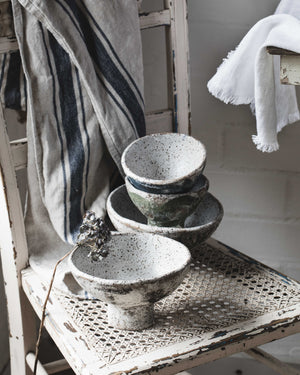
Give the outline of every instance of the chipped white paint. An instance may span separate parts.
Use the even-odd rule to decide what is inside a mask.
[[[213,325],[209,328],[209,317],[207,327],[203,327],[202,333],[191,335],[187,334],[185,339],[176,340],[176,335],[168,345],[164,344],[165,334],[168,325],[159,325],[152,328],[155,332],[161,330],[161,339],[158,332],[149,343],[152,350],[143,351],[143,346],[147,347],[130,332],[125,335],[124,331],[114,330],[107,325],[106,314],[101,312],[105,305],[101,305],[101,301],[87,301],[74,298],[54,291],[47,309],[46,327],[53,337],[77,374],[102,375],[123,373],[128,374],[137,374],[143,372],[151,373],[173,374],[213,360],[251,349],[268,342],[300,331],[300,305],[297,301],[297,297],[300,286],[297,282],[280,274],[273,270],[238,252],[226,247],[211,239],[208,243],[216,253],[211,253],[212,265],[219,256],[223,259],[232,259],[233,270],[238,263],[242,269],[247,266],[251,275],[258,273],[265,281],[274,282],[275,278],[282,286],[287,285],[286,293],[291,293],[286,306],[278,310],[273,306],[272,311],[259,314],[252,318],[219,327]],[[27,269],[23,274],[23,284],[27,295],[39,315],[41,314],[42,304],[46,291],[31,270]],[[194,316],[190,315],[176,330],[173,334],[178,335],[178,329],[190,331],[193,319],[199,319],[198,311]],[[235,289],[234,296],[237,301],[245,296],[246,287]],[[114,340],[123,341],[125,336],[126,341],[116,352],[108,348],[114,348]],[[101,320],[94,320],[94,314],[90,316],[91,308],[95,308],[94,312],[103,316]],[[170,302],[177,304],[179,293],[168,297]],[[151,334],[151,330],[140,331],[141,340]],[[211,265],[212,270],[207,269],[207,273],[204,279],[210,279],[214,270]],[[216,288],[206,290],[205,296],[214,295]],[[161,312],[165,311],[168,305],[162,305]],[[205,272],[207,266],[195,272]],[[199,294],[204,287],[202,283],[199,287]],[[185,314],[179,312],[182,322]],[[193,294],[190,287],[185,292]],[[265,301],[263,294],[259,297],[261,301]],[[266,311],[273,305],[265,305]],[[106,351],[110,352],[109,357],[104,356]],[[115,360],[116,355],[121,356],[120,360]],[[228,307],[228,315],[226,319],[231,315]],[[227,277],[232,281],[230,273]],[[172,339],[168,332],[168,340]],[[193,332],[198,329],[192,327]],[[193,308],[187,305],[186,309]],[[237,276],[241,271],[236,271]],[[236,285],[240,285],[236,279]],[[193,282],[194,289],[196,284]],[[95,345],[98,340],[99,344]]]
[[[171,16],[171,27],[167,29],[167,39],[168,43],[167,47],[168,51],[167,57],[168,62],[169,102],[169,106],[174,109],[173,120],[173,131],[188,134],[191,132],[190,115],[190,88],[189,65],[189,53],[187,11],[187,0],[164,0],[165,7],[170,10]]]
[[[9,144],[2,108],[0,106],[0,164],[1,168],[0,173],[0,224],[1,230],[0,243],[3,272],[7,301],[9,322],[10,338],[11,374],[17,375],[26,373],[25,360],[25,353],[34,347],[35,331],[33,317],[27,301],[23,294],[21,287],[20,272],[27,264],[28,255],[21,203],[15,175],[13,159]],[[24,339],[24,331],[29,335]]]
[[[282,55],[281,57],[280,70],[280,79],[282,84],[299,85],[300,85],[300,56],[294,55]]]

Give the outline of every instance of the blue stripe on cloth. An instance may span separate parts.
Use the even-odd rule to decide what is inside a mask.
[[[96,70],[96,74],[98,79],[102,85],[105,90],[113,100],[117,106],[121,111],[127,119],[128,121],[135,130],[136,131],[135,125],[134,124],[131,119],[127,113],[110,90],[109,90],[104,81],[100,76],[98,72]],[[66,12],[74,26],[77,30],[82,39],[85,41],[84,37],[81,31],[77,25],[76,21],[72,18],[72,16],[68,10],[66,8],[59,0],[55,0],[63,9]]]
[[[145,135],[145,121],[144,112],[139,103],[132,89],[109,55],[103,44],[91,27],[86,16],[77,5],[74,0],[65,0],[77,21],[82,31],[81,37],[83,33],[83,39],[90,54],[95,64],[100,70],[105,78],[114,89],[121,99],[127,108],[134,122],[135,128],[140,136]],[[54,0],[60,5],[61,5],[60,0]],[[98,76],[102,84],[104,84],[103,80]],[[70,12],[66,13],[70,18]],[[71,20],[75,25],[75,20]],[[113,96],[113,98],[116,103],[116,99]]]
[[[1,67],[0,82],[0,90],[2,87],[4,75],[4,71],[6,63],[7,55],[7,53],[6,53],[4,54],[3,55],[2,65]]]
[[[66,203],[67,197],[67,188],[66,169],[64,159],[63,145],[63,141],[61,132],[59,124],[57,109],[56,98],[56,85],[52,66],[44,32],[41,24],[39,22],[39,25],[41,32],[45,50],[46,52],[48,65],[49,67],[52,80],[52,100],[54,113],[56,124],[57,132],[59,140],[60,146],[60,157],[63,176],[64,190],[63,200],[64,202],[64,238],[67,243],[67,207]]]
[[[8,69],[6,79],[6,83],[4,93],[5,106],[8,108],[17,110],[21,109],[21,94],[20,89],[21,67],[21,60],[20,53],[21,52],[18,51],[10,53],[10,57]]]
[[[86,194],[88,187],[88,175],[89,171],[90,153],[90,140],[86,125],[85,109],[83,99],[81,83],[80,81],[78,69],[76,67],[75,69],[76,75],[78,88],[80,97],[80,102],[82,114],[82,123],[86,137],[87,153],[87,158],[85,174],[85,189],[86,187],[84,198],[84,210],[86,211],[87,209],[85,199]]]
[[[112,45],[110,41],[104,32],[91,13],[82,0],[80,0],[80,1],[86,12],[92,20],[97,29],[105,40],[109,46],[112,53],[120,65],[131,82],[135,88],[142,102],[144,103],[144,100],[142,95],[136,83],[120,59]]]
[[[23,75],[24,89],[24,110],[26,110],[27,106],[27,82],[25,74]]]
[[[69,55],[65,51],[59,44],[49,31],[49,38],[50,46],[53,56],[56,68],[57,79],[59,83],[59,95],[61,111],[62,125],[65,135],[67,146],[70,170],[70,194],[69,227],[73,240],[75,240],[82,220],[81,201],[83,192],[82,190],[84,166],[85,162],[85,157],[78,117],[77,105],[73,82],[72,71],[72,67]]]

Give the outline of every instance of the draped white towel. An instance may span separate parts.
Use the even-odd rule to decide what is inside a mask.
[[[256,116],[257,135],[253,135],[253,140],[259,150],[266,152],[276,151],[279,147],[277,134],[283,127],[300,119],[295,90],[294,86],[281,85],[279,77],[279,57],[269,55],[265,47],[272,46],[294,51],[300,53],[300,22],[296,17],[286,14],[275,14],[261,20],[252,27],[234,51],[230,52],[207,85],[209,92],[222,101],[236,105],[243,104],[250,104],[252,110]],[[293,2],[284,0],[277,9],[278,13],[287,11]],[[300,9],[299,5],[292,9],[297,16]]]

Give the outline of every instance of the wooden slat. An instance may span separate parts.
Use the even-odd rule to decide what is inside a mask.
[[[20,272],[27,265],[28,259],[28,252],[24,225],[23,216],[23,212],[14,169],[13,168],[13,159],[1,105],[0,108],[0,213],[0,222],[1,234],[0,239],[1,257],[5,289],[7,300],[7,305],[9,321],[9,329],[10,333],[9,338],[10,345],[11,375],[26,374],[25,359],[25,353],[33,349],[35,338],[35,323],[31,308],[22,290]]]
[[[35,355],[33,352],[29,352],[26,356],[26,362],[27,364],[30,368],[33,373],[35,360]],[[40,361],[38,361],[37,366],[36,374],[39,375],[48,375],[48,374],[45,369],[43,365],[42,365]]]
[[[171,27],[166,29],[167,37],[168,76],[169,88],[168,87],[169,96],[169,107],[173,109],[173,131],[187,134],[191,134],[191,126],[190,91],[189,68],[189,52],[187,16],[187,5],[186,0],[164,0],[165,7],[170,10],[171,20]]]
[[[11,147],[15,170],[19,170],[27,167],[27,138],[22,138],[24,139],[20,139],[10,142]]]
[[[280,59],[280,80],[282,84],[299,85],[300,85],[300,55],[296,56],[297,55],[283,55]]]
[[[158,111],[150,112],[146,114],[146,124],[147,134],[150,134],[162,132],[172,132],[172,122],[173,114],[172,110],[168,109],[166,110],[162,110]]]
[[[157,11],[158,12],[142,13],[140,15],[140,27],[142,30],[161,26],[169,26],[171,21],[170,18],[170,12],[167,8],[167,10]]]
[[[16,51],[19,49],[17,41],[15,38],[7,37],[0,37],[0,54],[9,52]]]
[[[40,361],[38,361],[37,370],[37,375],[48,375],[57,373],[65,370],[70,369],[70,365],[68,363],[65,359],[61,359],[61,360],[54,361],[49,363],[43,364],[42,365]],[[29,352],[26,356],[26,361],[31,370],[33,371],[34,367],[35,359],[35,355],[33,352]]]
[[[267,49],[268,53],[272,54],[273,55],[298,55],[299,57],[299,54],[293,51],[288,50],[276,47],[270,46],[268,46]]]
[[[258,348],[254,348],[247,351],[246,350],[246,354],[247,354],[256,360],[262,363],[270,368],[274,370],[279,374],[284,375],[299,375],[300,371],[293,367],[277,359],[266,352]]]

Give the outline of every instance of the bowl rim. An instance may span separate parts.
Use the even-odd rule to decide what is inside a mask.
[[[149,225],[142,223],[126,218],[125,218],[115,211],[115,210],[112,206],[111,202],[111,198],[113,195],[118,193],[121,189],[125,190],[128,195],[126,188],[125,184],[118,187],[110,193],[107,199],[107,211],[110,218],[111,213],[121,219],[120,221],[123,225],[130,226],[131,228],[143,233],[151,233],[155,231],[158,235],[164,234],[175,233],[192,233],[198,230],[207,228],[213,224],[221,221],[224,215],[224,210],[222,205],[218,199],[212,194],[207,191],[203,198],[207,195],[211,197],[217,205],[219,209],[218,215],[217,215],[215,220],[212,220],[204,224],[193,227],[182,227],[184,228],[176,227],[167,227],[151,226],[152,230],[151,232],[148,232]]]
[[[201,173],[203,169],[203,165],[205,164],[206,160],[206,149],[203,143],[197,139],[189,135],[181,133],[165,132],[157,133],[147,135],[139,138],[129,144],[125,149],[122,154],[121,159],[121,163],[123,170],[126,175],[140,183],[150,187],[152,186],[150,185],[157,186],[171,185],[192,177],[196,174]],[[127,166],[126,161],[126,156],[131,147],[142,140],[147,138],[163,136],[165,135],[169,135],[177,137],[185,137],[190,138],[201,146],[203,153],[202,159],[200,159],[199,165],[190,172],[182,176],[176,178],[160,180],[158,179],[153,179],[140,176],[135,173]]]
[[[125,178],[125,182],[126,188],[128,187],[133,190],[131,191],[133,192],[144,198],[151,197],[156,198],[161,197],[162,199],[171,200],[177,198],[179,198],[185,196],[196,195],[200,193],[198,192],[205,190],[207,191],[209,187],[209,181],[207,177],[203,174],[201,174],[201,178],[203,178],[203,184],[199,186],[197,190],[180,193],[158,193],[146,192],[137,188],[132,184],[127,176]]]
[[[192,261],[192,257],[188,247],[178,241],[157,234],[147,233],[130,233],[112,232],[112,237],[117,236],[134,236],[134,237],[143,235],[149,237],[161,237],[168,242],[176,243],[177,247],[181,248],[180,251],[182,258],[185,256],[185,260],[180,266],[173,270],[168,272],[163,275],[158,277],[139,279],[126,280],[112,279],[106,279],[99,277],[93,276],[89,274],[78,269],[75,265],[72,260],[73,255],[78,251],[80,251],[81,246],[75,247],[71,253],[68,257],[68,262],[72,275],[74,271],[74,278],[79,277],[85,279],[89,281],[95,281],[99,284],[105,287],[113,286],[116,287],[136,287],[140,286],[145,283],[149,284],[169,279],[178,274],[185,271]]]

